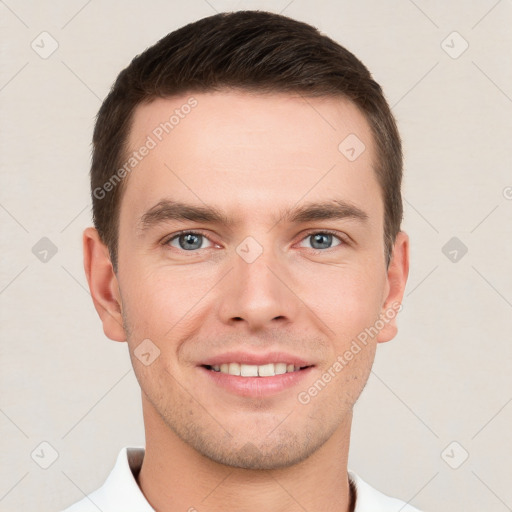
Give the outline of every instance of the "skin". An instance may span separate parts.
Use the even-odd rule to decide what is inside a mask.
[[[150,503],[158,511],[223,510],[284,512],[303,508],[310,511],[350,511],[347,463],[353,407],[369,376],[377,344],[391,340],[397,333],[396,319],[391,319],[309,403],[301,404],[296,396],[317,381],[350,346],[352,341],[395,303],[402,300],[408,273],[408,236],[401,231],[395,241],[391,263],[386,267],[384,240],[384,206],[374,167],[376,155],[369,125],[354,105],[340,98],[307,98],[283,94],[259,95],[236,91],[193,94],[199,104],[130,172],[120,209],[118,274],[114,274],[109,256],[94,227],[84,230],[84,263],[91,294],[107,338],[128,343],[135,374],[141,386],[147,450],[137,483]],[[274,396],[253,398],[235,395],[214,385],[196,366],[208,357],[233,349],[259,353],[274,349],[294,353],[316,364],[307,380]],[[213,205],[238,222],[232,226],[194,222],[166,221],[141,234],[137,230],[140,216],[164,197],[200,206]],[[296,225],[279,218],[280,211],[308,202],[335,199],[348,201],[368,214],[365,222],[351,218],[318,220]],[[190,95],[155,100],[136,109],[128,147],[138,149],[157,126],[189,99]],[[365,143],[366,150],[352,163],[337,148],[350,133]],[[200,230],[200,248],[186,251],[178,238],[164,245],[166,238],[182,229]],[[262,246],[264,252],[250,265],[235,250],[248,235]],[[148,337],[161,352],[147,367],[133,355],[136,347]],[[321,231],[327,229],[340,234],[315,250],[308,230]]]

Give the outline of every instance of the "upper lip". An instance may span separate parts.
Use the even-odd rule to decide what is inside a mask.
[[[310,366],[315,364],[295,355],[284,352],[271,352],[263,354],[257,354],[240,351],[231,351],[219,355],[213,356],[201,362],[200,365],[205,366],[211,366],[234,362],[243,364],[256,365],[262,365],[272,363],[283,363],[292,364],[297,367]]]

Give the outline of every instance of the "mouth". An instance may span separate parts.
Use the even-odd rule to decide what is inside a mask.
[[[297,366],[292,363],[280,362],[257,365],[232,362],[230,363],[224,363],[213,365],[200,365],[204,368],[210,371],[223,374],[248,378],[250,377],[266,378],[302,371],[315,365],[311,365]]]
[[[306,379],[310,378],[315,369],[315,365],[296,365],[290,362],[282,362],[258,364],[232,362],[227,363],[213,364],[202,364],[197,367],[207,380],[207,389],[213,385],[212,391],[221,390],[230,394],[246,398],[259,398],[279,396],[286,397],[295,389],[296,393],[305,386]],[[219,399],[221,395],[215,394],[215,398]]]
[[[246,397],[268,397],[291,391],[305,381],[315,371],[316,362],[313,358],[309,360],[297,355],[288,352],[276,350],[259,354],[245,350],[234,350],[218,354],[200,362],[197,367],[201,374],[207,378],[208,388],[213,385],[213,389],[226,391],[230,394]]]

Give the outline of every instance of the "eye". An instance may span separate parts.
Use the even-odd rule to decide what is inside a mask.
[[[214,244],[207,236],[200,232],[194,231],[183,231],[170,236],[162,242],[163,245],[173,247],[179,250],[190,252],[195,252],[200,249],[205,249],[209,246],[204,246],[205,242],[209,242],[214,245]],[[301,244],[306,241],[311,240],[309,248],[320,251],[330,249],[343,244],[347,243],[340,235],[334,232],[323,230],[325,231],[317,231],[308,233],[301,241]]]
[[[310,248],[316,250],[329,249],[336,246],[340,245],[345,242],[341,237],[332,232],[328,231],[317,231],[315,232],[310,232],[303,238],[301,242],[311,240],[311,244]],[[333,239],[337,239],[339,242],[333,245]]]
[[[185,231],[176,234],[167,239],[164,243],[164,245],[169,245],[178,249],[186,251],[193,251],[199,249],[204,249],[203,244],[204,241],[212,242],[203,234],[198,232],[192,231]]]

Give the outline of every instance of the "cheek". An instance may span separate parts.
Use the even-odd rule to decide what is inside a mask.
[[[185,328],[196,315],[203,303],[204,298],[216,283],[218,279],[214,273],[207,274],[203,271],[184,266],[173,268],[143,268],[133,269],[124,283],[123,290],[123,299],[127,300],[127,309],[132,330],[140,336],[148,337],[157,340],[168,339]]]
[[[123,284],[123,300],[127,300],[130,324],[135,333],[144,338],[165,339],[198,328],[193,319],[203,315],[211,297],[210,291],[215,288],[217,299],[222,300],[222,285],[218,280],[225,270],[213,264],[187,264],[170,266],[135,264],[133,260],[124,267]],[[374,323],[380,311],[380,302],[385,282],[379,272],[377,263],[365,260],[335,265],[309,261],[289,265],[287,278],[294,293],[315,315],[320,322],[318,327],[337,340],[346,341]]]
[[[335,338],[344,341],[351,338],[376,321],[380,311],[380,304],[384,283],[383,279],[367,267],[359,269],[340,266],[339,268],[331,266],[323,271],[319,268],[309,274],[316,276],[304,285],[304,275],[301,279],[302,285],[302,291],[299,295],[332,332],[331,333]]]

